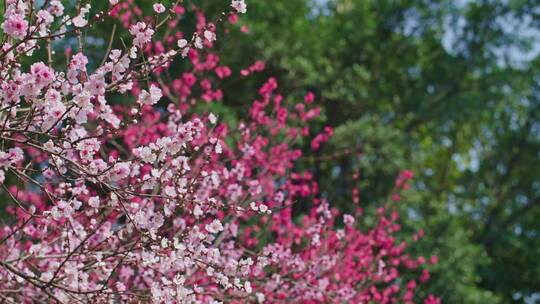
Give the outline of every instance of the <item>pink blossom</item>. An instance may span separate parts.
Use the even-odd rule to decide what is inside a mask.
[[[154,33],[154,30],[148,26],[148,25],[143,22],[139,22],[134,25],[131,26],[129,30],[130,33],[133,37],[133,44],[138,47],[142,47],[148,43],[149,43]]]
[[[50,3],[49,10],[48,8],[49,13],[50,13],[56,17],[59,17],[63,15],[64,13],[64,7],[61,2],[60,0],[52,0]]]
[[[27,32],[28,28],[28,21],[24,19],[23,15],[18,14],[13,14],[7,15],[2,25],[2,27],[5,33],[15,38],[20,39],[24,38]]]
[[[211,223],[206,225],[205,228],[209,233],[217,233],[221,231],[223,231],[223,227],[220,221],[216,219]]]
[[[160,14],[164,12],[165,12],[166,9],[164,5],[160,3],[155,3],[157,4],[153,4],[153,9],[156,13]]]
[[[162,97],[162,93],[161,89],[154,85],[151,85],[149,92],[143,89],[139,95],[138,103],[145,105],[152,105],[158,102]]]
[[[242,13],[243,14],[247,12],[247,6],[244,0],[232,0],[232,4],[231,5],[238,13]]]

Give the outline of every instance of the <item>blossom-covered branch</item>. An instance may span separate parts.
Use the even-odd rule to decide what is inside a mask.
[[[234,75],[234,68],[222,65],[211,47],[218,42],[218,25],[235,24],[247,7],[243,0],[228,2],[213,23],[194,5],[190,8],[198,18],[195,32],[186,35],[177,28],[187,10],[180,1],[170,6],[154,2],[148,15],[132,1],[110,1],[106,11],[94,12],[90,3],[83,1],[63,5],[60,1],[7,0],[4,17],[0,69],[0,178],[8,203],[5,211],[9,218],[0,230],[0,296],[7,302],[109,303],[114,302],[192,303],[243,302],[313,302],[321,303],[414,301],[415,280],[402,287],[401,269],[417,269],[428,262],[423,258],[414,258],[405,253],[406,244],[397,241],[393,233],[399,229],[397,212],[390,207],[380,207],[377,226],[364,233],[355,225],[355,216],[339,214],[328,202],[317,199],[318,187],[308,172],[295,172],[294,165],[302,154],[295,144],[311,134],[307,126],[320,112],[311,93],[297,104],[286,104],[274,77],[262,85],[246,116],[234,127],[210,112],[198,112],[192,104],[218,102],[223,96],[219,83],[230,77],[244,78],[265,68],[260,61]],[[132,41],[106,51],[103,63],[95,67],[85,50],[83,33],[104,20],[121,23]],[[67,65],[62,69],[50,43],[76,39],[79,50],[67,54]],[[314,200],[299,223],[295,220],[292,207],[297,200]],[[311,144],[315,150],[332,135],[331,127],[315,136]],[[400,191],[413,176],[406,172],[398,180],[395,191]],[[189,68],[180,73],[170,67],[183,60]],[[39,50],[47,50],[46,63],[37,59]],[[430,275],[425,269],[419,280],[426,281]],[[427,303],[437,303],[437,298],[429,297]]]

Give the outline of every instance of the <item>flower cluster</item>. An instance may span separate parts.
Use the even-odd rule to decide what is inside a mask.
[[[72,302],[235,303],[275,303],[279,302],[340,303],[415,301],[416,279],[402,285],[401,273],[422,272],[418,284],[429,278],[424,257],[414,258],[406,253],[407,245],[393,236],[400,228],[397,213],[390,207],[379,208],[377,225],[366,232],[358,228],[357,215],[342,215],[327,202],[318,199],[318,186],[309,171],[295,172],[295,163],[303,154],[294,144],[311,133],[307,125],[321,113],[313,103],[316,96],[310,93],[298,104],[288,104],[278,92],[278,81],[273,77],[262,85],[246,116],[233,127],[212,113],[196,110],[196,101],[219,102],[223,97],[219,81],[233,77],[243,78],[265,69],[262,61],[240,71],[222,64],[218,55],[210,52],[218,37],[218,25],[228,21],[236,24],[237,14],[247,12],[244,0],[234,0],[215,22],[208,22],[199,8],[192,9],[197,17],[196,32],[188,35],[176,29],[187,9],[179,4],[169,7],[156,2],[146,17],[133,1],[110,1],[108,11],[95,13],[90,5],[63,6],[60,1],[9,0],[6,7],[2,29],[8,37],[0,48],[0,141],[0,178],[9,204],[4,211],[10,220],[0,227],[0,297],[7,302]],[[82,31],[105,18],[120,22],[133,39],[122,49],[109,49],[98,67],[91,67],[81,39]],[[53,51],[52,40],[73,39],[80,42],[78,51],[68,57],[67,65],[62,69]],[[312,146],[316,149],[333,134],[331,127],[313,138]],[[292,210],[297,199],[313,201],[302,216]],[[47,49],[47,60],[27,59],[37,50]],[[401,188],[413,175],[404,173],[397,181]],[[180,61],[188,67],[180,73],[170,67]],[[173,79],[165,79],[162,72],[169,69]],[[438,299],[430,295],[425,303],[436,303]],[[64,15],[65,11],[75,11],[74,16]]]

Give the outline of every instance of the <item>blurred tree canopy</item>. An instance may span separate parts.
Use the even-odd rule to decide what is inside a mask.
[[[537,1],[515,0],[500,1],[338,0],[319,1],[299,0],[275,1],[249,0],[249,13],[240,21],[249,27],[248,35],[235,30],[225,39],[222,59],[227,65],[239,67],[255,60],[266,60],[267,70],[258,81],[275,74],[280,80],[280,91],[291,98],[300,98],[306,91],[314,91],[323,107],[325,118],[320,127],[329,125],[335,128],[335,137],[316,154],[306,147],[306,153],[313,156],[332,155],[330,162],[319,157],[304,166],[313,168],[324,194],[334,205],[346,210],[351,201],[350,186],[360,186],[361,204],[367,208],[387,199],[399,170],[410,168],[416,173],[414,188],[401,204],[410,230],[423,228],[427,234],[416,246],[417,253],[427,255],[435,249],[440,262],[432,276],[430,289],[449,303],[481,303],[540,302],[540,240],[538,236],[540,208],[540,131],[539,68],[540,7]],[[252,87],[241,82],[226,88],[224,105],[237,113],[245,111],[245,103],[254,97]],[[361,174],[358,181],[350,177],[355,173]]]
[[[301,98],[308,90],[315,93],[324,113],[319,128],[329,125],[335,129],[335,137],[315,154],[306,144],[305,153],[314,160],[300,165],[314,172],[325,197],[334,205],[346,211],[352,200],[350,187],[359,187],[361,196],[360,204],[369,210],[388,198],[399,170],[413,169],[416,183],[400,203],[406,222],[405,233],[423,229],[426,235],[415,246],[415,254],[429,256],[432,252],[440,257],[428,289],[448,303],[477,303],[540,302],[540,154],[540,14],[540,2],[531,0],[438,0],[248,0],[248,12],[230,32],[218,40],[222,62],[232,67],[246,67],[256,60],[265,60],[267,68],[264,72],[224,86],[224,103],[213,107],[227,120],[246,113],[247,105],[256,95],[255,88],[269,76],[276,76],[280,84],[279,91],[290,99]],[[223,8],[220,1],[201,0],[193,2],[216,14]],[[96,52],[105,47],[108,41],[95,41]],[[106,23],[101,30],[109,34],[112,25]],[[241,24],[249,27],[248,34],[239,31]],[[351,177],[356,173],[361,177],[357,180]]]

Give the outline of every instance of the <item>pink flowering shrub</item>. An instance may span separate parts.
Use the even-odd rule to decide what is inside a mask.
[[[414,296],[419,284],[429,280],[425,257],[414,258],[406,253],[407,245],[394,236],[399,229],[398,215],[392,205],[378,208],[378,223],[365,232],[359,229],[360,207],[355,215],[341,214],[326,201],[318,199],[318,186],[308,171],[296,172],[295,163],[302,155],[297,143],[307,137],[315,151],[332,135],[331,127],[312,137],[307,125],[321,113],[311,92],[298,104],[286,104],[274,77],[262,85],[245,118],[233,127],[210,112],[198,110],[194,105],[222,100],[221,81],[232,77],[242,78],[264,70],[264,62],[246,63],[249,68],[221,66],[219,56],[211,51],[226,23],[235,24],[248,7],[243,0],[233,0],[215,22],[209,22],[199,8],[153,3],[148,13],[130,1],[109,1],[108,11],[96,12],[85,2],[68,5],[56,0],[39,2],[20,0],[7,0],[2,27],[5,38],[0,49],[1,125],[0,177],[3,189],[6,220],[0,228],[0,298],[7,303],[51,302],[56,303],[122,303],[141,302],[164,303],[387,303],[420,301]],[[132,40],[123,49],[108,48],[102,64],[92,69],[80,35],[108,17],[121,23]],[[78,40],[78,50],[69,56],[66,68],[56,67],[52,41]],[[180,33],[178,25],[189,9],[198,17],[195,33]],[[399,201],[399,192],[407,186],[413,174],[406,170],[397,180],[393,199]],[[301,215],[292,208],[299,199],[312,202]],[[40,49],[47,51],[46,63],[32,57]],[[187,62],[185,71],[172,68],[176,61]],[[436,297],[429,296],[424,303],[440,303]],[[118,103],[120,97],[129,103]]]

